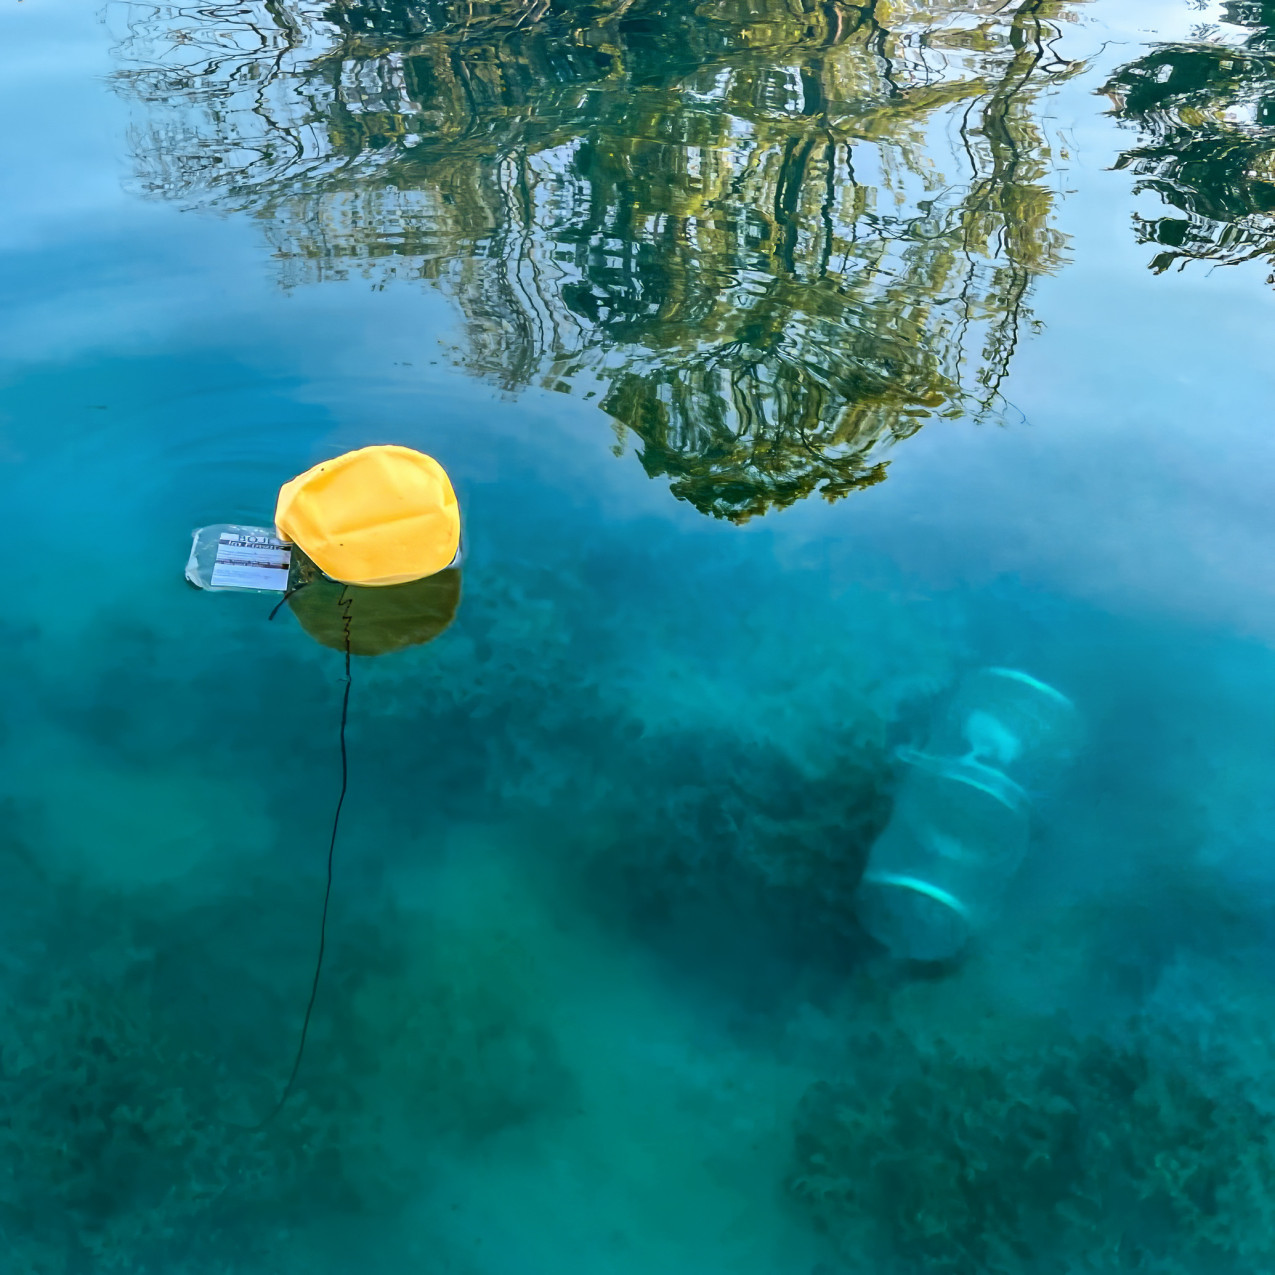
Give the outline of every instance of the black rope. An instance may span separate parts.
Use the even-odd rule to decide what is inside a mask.
[[[346,734],[351,687],[351,610],[353,599],[347,597],[349,587],[344,587],[336,605],[341,608],[344,640],[344,686],[339,735],[341,762],[341,784],[332,824],[326,867],[326,882],[320,924],[318,949],[311,988],[296,1053],[290,1073],[279,1100],[269,1114],[256,1125],[241,1127],[253,1132],[264,1130],[280,1114],[292,1093],[301,1066],[318,992],[326,946],[326,931],[333,884],[334,857],[340,819],[348,787],[348,762]],[[295,589],[284,596],[279,606],[294,593]],[[271,614],[271,620],[278,609],[278,605]]]
[[[268,622],[273,620],[285,603],[287,602],[297,593],[309,585],[313,581],[307,579],[286,591],[283,596],[270,613],[268,617]]]

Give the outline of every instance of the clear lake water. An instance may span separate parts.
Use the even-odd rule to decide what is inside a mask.
[[[1275,1261],[1275,6],[1243,0],[1026,0],[924,5],[807,0],[241,0],[233,4],[5,0],[0,28],[0,492],[8,514],[0,778],[0,1275],[1260,1275]],[[343,660],[268,595],[199,592],[182,578],[193,529],[217,522],[270,525],[279,484],[329,456],[382,441],[421,448],[447,466],[465,514],[461,599],[453,622],[430,641],[352,662],[349,765],[322,976],[295,1089],[274,1119],[310,993],[336,788]],[[916,748],[963,679],[986,667],[1022,670],[1068,696],[1083,730],[1073,760],[1030,791],[1029,848],[996,909],[955,960],[899,960],[866,929],[855,900]]]

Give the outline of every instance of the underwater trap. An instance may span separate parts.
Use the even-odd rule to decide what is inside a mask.
[[[935,718],[925,748],[901,748],[897,755],[905,767],[891,819],[871,849],[856,897],[856,912],[865,929],[896,957],[929,962],[952,959],[991,922],[1025,855],[1029,839],[1032,795],[1046,788],[1075,753],[1080,739],[1080,718],[1072,701],[1054,688],[1020,670],[985,667],[965,679],[944,711]]]

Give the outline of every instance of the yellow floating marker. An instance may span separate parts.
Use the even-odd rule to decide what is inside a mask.
[[[281,487],[274,518],[279,536],[298,546],[326,575],[339,582],[352,585],[387,586],[419,580],[452,565],[460,545],[460,519],[457,498],[445,470],[431,456],[400,445],[378,445],[352,451],[315,466]]]

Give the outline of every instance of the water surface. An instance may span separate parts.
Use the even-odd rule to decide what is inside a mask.
[[[1274,581],[1271,549],[1271,14],[1261,6],[1103,1],[995,6],[306,3],[177,6],[30,0],[0,13],[4,93],[0,476],[12,523],[5,635],[3,989],[0,1233],[13,1272],[454,1272],[458,1275],[1262,1270],[1271,1263]],[[198,594],[181,580],[191,529],[217,521],[269,522],[278,484],[340,450],[388,440],[423,448],[448,466],[465,507],[467,554],[457,621],[432,643],[353,664],[349,774],[324,975],[298,1088],[278,1120],[253,1133],[285,1082],[309,988],[336,784],[342,659],[258,596]],[[1026,669],[1072,697],[1087,726],[1083,754],[1038,803],[1030,853],[997,923],[950,969],[899,965],[859,928],[853,891],[900,781],[898,758],[964,673],[987,664]]]

